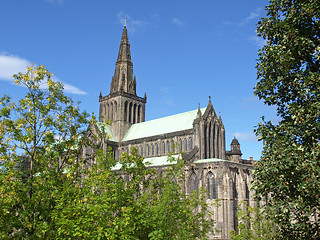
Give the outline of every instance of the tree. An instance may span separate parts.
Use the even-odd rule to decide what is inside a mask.
[[[254,207],[248,206],[248,202],[242,202],[238,207],[237,215],[238,221],[238,227],[237,231],[231,231],[230,236],[231,234],[231,240],[271,240],[279,238],[279,234],[277,232],[277,228],[268,215],[264,210],[264,209],[259,206],[258,205]]]
[[[60,83],[52,81],[52,74],[42,66],[30,66],[25,73],[20,73],[14,76],[16,84],[27,88],[27,95],[17,103],[11,102],[10,97],[5,96],[0,99],[0,167],[1,171],[0,178],[0,235],[2,239],[9,238],[17,239],[24,238],[37,239],[49,238],[52,234],[52,220],[50,213],[55,207],[57,198],[60,198],[59,192],[65,185],[72,184],[72,180],[65,171],[73,172],[77,170],[80,163],[80,149],[78,145],[86,130],[88,122],[86,112],[81,113],[72,100],[63,94],[63,87]]]
[[[63,87],[60,83],[52,81],[52,74],[42,66],[30,66],[26,72],[15,75],[15,82],[27,88],[27,95],[17,103],[12,102],[8,96],[1,97],[0,103],[0,239],[7,239],[202,239],[206,239],[208,232],[213,230],[213,223],[202,190],[189,196],[185,194],[181,186],[184,179],[183,170],[186,163],[182,160],[170,159],[176,162],[160,175],[146,163],[142,157],[138,155],[136,149],[132,149],[131,154],[123,154],[120,160],[115,160],[111,152],[105,150],[106,130],[107,125],[97,122],[94,116],[89,120],[89,115],[75,107],[73,101],[63,94]]]
[[[266,44],[259,52],[259,57],[257,65],[257,72],[258,82],[255,88],[255,94],[268,105],[276,106],[277,114],[281,120],[277,123],[263,120],[259,125],[256,132],[260,140],[263,140],[264,146],[261,159],[256,165],[255,175],[256,179],[254,186],[258,196],[267,200],[266,208],[277,225],[282,239],[318,239],[320,235],[320,228],[318,220],[318,216],[320,209],[320,118],[319,114],[320,106],[320,2],[316,0],[270,0],[266,8],[267,14],[257,25],[257,34],[266,40]]]
[[[101,151],[96,163],[88,172],[88,176],[84,179],[83,186],[90,186],[89,188],[83,187],[75,191],[68,189],[62,196],[80,195],[77,201],[69,197],[59,203],[53,215],[57,223],[58,235],[56,239],[78,238],[83,239],[130,239],[134,240],[149,239],[207,239],[207,233],[214,231],[212,217],[209,211],[209,206],[204,198],[205,194],[198,194],[186,195],[181,186],[181,182],[184,177],[183,173],[184,161],[173,159],[176,163],[170,166],[161,176],[152,168],[148,168],[142,157],[137,154],[137,150],[133,148],[130,155],[124,152],[118,164],[113,158],[112,154],[108,152],[107,159]]]

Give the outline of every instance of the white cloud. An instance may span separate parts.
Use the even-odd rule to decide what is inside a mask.
[[[234,132],[234,136],[239,140],[246,141],[257,142],[258,140],[257,136],[254,136],[256,135],[252,132],[236,132],[235,134]]]
[[[149,21],[144,20],[140,20],[132,18],[131,16],[126,13],[122,11],[118,13],[117,16],[118,21],[123,25],[125,24],[125,18],[126,20],[126,24],[128,31],[130,31],[132,33],[136,31],[138,29],[142,29],[146,27],[151,24]],[[154,18],[155,14],[154,13],[151,17],[154,19],[156,19],[160,16],[157,16],[157,18]]]
[[[9,55],[5,53],[0,53],[0,80],[13,82],[13,75],[18,73],[21,72],[25,72],[26,68],[32,64],[29,60],[20,57],[15,55]],[[87,94],[87,93],[76,87],[61,81],[56,77],[52,78],[56,81],[60,81],[64,86],[64,91],[67,93],[75,94],[79,95],[83,95]]]
[[[68,93],[79,95],[87,95],[87,93],[76,87],[72,85],[65,83],[58,79],[59,78],[54,77],[54,79],[53,77],[54,81],[58,81],[62,83],[64,88],[64,90],[67,94]]]
[[[267,42],[267,41],[261,37],[260,37],[256,35],[254,36],[249,37],[249,40],[253,42],[258,46],[261,48],[268,43]]]
[[[161,87],[160,90],[159,88],[160,92],[167,94],[171,91],[172,87],[168,86],[164,87]]]
[[[173,18],[172,21],[173,24],[178,26],[182,26],[186,24],[181,20],[177,18]]]
[[[221,22],[225,25],[232,25],[234,24],[230,21],[225,21],[225,20]]]
[[[31,65],[31,62],[25,59],[21,58],[17,56],[11,55],[7,55],[4,53],[0,53],[0,80],[11,81],[13,81],[13,77],[12,76],[17,73],[20,72],[24,71],[26,68],[26,67]]]
[[[260,16],[260,12],[262,8],[257,8],[257,9],[249,14],[249,16],[248,16],[244,19],[241,21],[240,20],[239,26],[242,26],[248,23],[252,20]]]
[[[153,14],[150,14],[150,18],[155,21],[158,22],[160,21],[160,15],[155,13],[151,13]]]

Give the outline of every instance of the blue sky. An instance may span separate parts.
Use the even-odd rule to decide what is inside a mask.
[[[257,22],[265,13],[264,7],[268,0],[227,0],[223,1],[203,0],[196,1],[164,0],[160,1],[148,0],[135,1],[77,0],[1,0],[0,5],[0,95],[7,94],[16,100],[24,96],[25,89],[12,84],[11,74],[24,70],[26,66],[32,63],[44,65],[61,81],[65,84],[65,92],[76,101],[81,101],[80,107],[90,113],[98,114],[99,105],[98,98],[100,90],[104,96],[108,94],[117,56],[124,20],[126,16],[134,70],[137,80],[137,92],[140,97],[147,93],[146,120],[153,119],[196,109],[200,103],[201,107],[207,106],[210,95],[216,112],[220,112],[226,129],[226,144],[228,151],[234,135],[238,138],[245,160],[251,156],[260,159],[262,145],[253,134],[253,130],[261,120],[261,115],[276,122],[275,110],[266,106],[253,95],[253,89],[256,83],[256,71],[255,67],[258,50],[263,44],[263,40],[258,38],[255,31]]]

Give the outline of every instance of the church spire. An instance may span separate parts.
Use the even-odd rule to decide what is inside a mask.
[[[127,29],[125,24],[123,31],[121,39],[119,51],[118,56],[117,62],[120,61],[129,61],[131,62],[130,45],[129,43]]]
[[[113,78],[112,78],[110,90],[110,94],[113,93],[121,91],[135,95],[136,95],[136,81],[134,81],[133,74],[133,64],[131,60],[130,45],[129,43],[127,29],[125,24],[123,29],[119,50],[118,57],[116,62],[116,66]]]

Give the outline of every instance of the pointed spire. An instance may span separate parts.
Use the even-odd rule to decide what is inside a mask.
[[[134,90],[134,94],[136,95],[136,76],[134,76],[133,86]]]
[[[199,102],[198,107],[197,118],[201,118],[202,116],[202,114],[200,108],[200,104]]]
[[[209,96],[209,101],[207,107],[207,109],[213,108],[213,106],[211,102],[211,96]],[[214,115],[216,115],[215,112]]]
[[[221,120],[221,113],[219,111],[219,120]]]
[[[131,94],[136,95],[136,83],[134,82],[133,75],[133,64],[131,60],[130,45],[129,43],[127,30],[126,25],[126,20],[125,23],[122,34],[121,39],[118,56],[116,63],[116,66],[113,78],[111,83],[110,92],[111,93],[123,91]]]
[[[126,25],[125,25],[123,29],[120,45],[118,56],[117,62],[120,61],[129,61],[131,62],[130,45],[129,43],[127,30]]]

